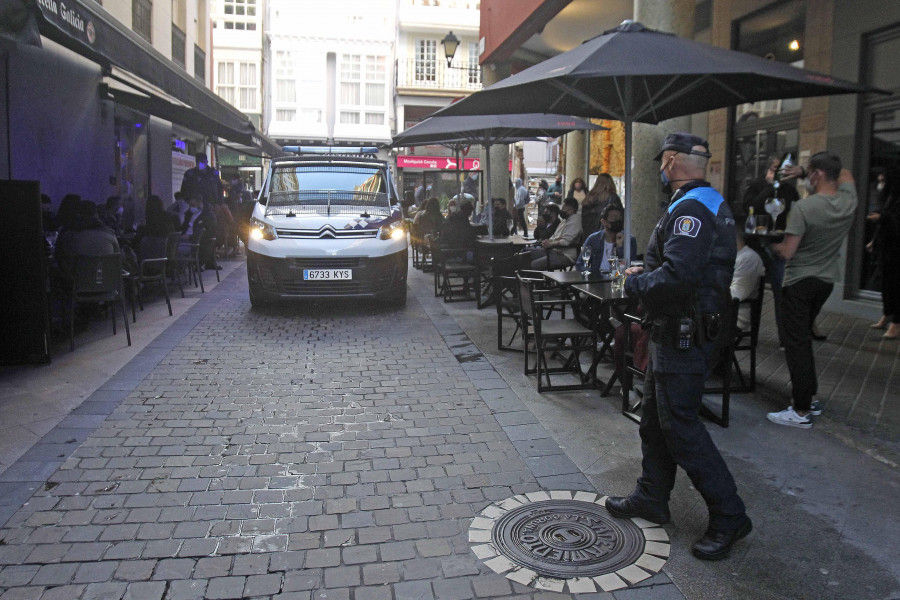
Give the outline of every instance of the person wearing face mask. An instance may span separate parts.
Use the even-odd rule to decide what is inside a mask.
[[[217,171],[210,166],[207,155],[203,152],[199,152],[195,154],[196,166],[186,171],[183,178],[180,190],[185,199],[200,198],[206,204],[211,206],[224,199],[224,187]]]
[[[624,245],[617,245],[617,235],[623,231],[624,221],[624,208],[618,204],[608,204],[604,209],[600,219],[601,228],[587,237],[583,245],[581,253],[576,263],[576,270],[582,272],[586,270],[584,258],[584,249],[591,249],[590,270],[592,274],[597,274],[610,271],[609,261],[610,257],[624,258]],[[632,234],[631,239],[631,256],[637,256],[637,240]]]
[[[606,499],[606,508],[615,518],[641,518],[661,525],[670,521],[669,501],[674,485],[677,466],[683,469],[706,502],[709,516],[707,532],[692,546],[693,555],[703,560],[726,559],[734,543],[750,533],[752,526],[731,473],[698,416],[704,388],[711,364],[731,333],[726,326],[731,303],[729,290],[736,257],[735,222],[729,206],[704,178],[710,154],[707,140],[688,133],[667,134],[659,156],[661,182],[673,190],[667,209],[653,231],[645,252],[645,267],[630,267],[625,271],[624,292],[639,301],[651,331],[639,434],[642,442],[642,472],[631,495]]]
[[[834,277],[838,269],[838,254],[852,224],[857,204],[857,196],[852,174],[843,168],[840,158],[829,150],[812,155],[808,168],[796,167],[790,169],[791,176],[806,176],[806,185],[811,194],[795,203],[788,218],[783,241],[770,247],[773,252],[787,261],[782,290],[782,315],[785,332],[785,353],[792,384],[792,405],[782,411],[767,414],[767,418],[776,424],[808,429],[812,427],[811,415],[821,414],[821,406],[814,398],[817,392],[817,381],[811,327],[834,286]]]
[[[540,247],[531,249],[531,269],[541,270],[565,268],[574,264],[578,255],[578,249],[576,245],[582,233],[581,216],[578,212],[578,202],[573,198],[566,198],[560,210],[561,223],[549,238],[540,242]]]
[[[559,217],[560,209],[558,205],[551,203],[547,203],[533,233],[535,239],[539,242],[549,239],[557,229],[561,221]]]

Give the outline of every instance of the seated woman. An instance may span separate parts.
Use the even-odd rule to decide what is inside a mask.
[[[427,235],[431,235],[441,230],[444,220],[440,210],[440,203],[437,197],[431,197],[426,200],[423,209],[415,214],[414,222],[419,228],[420,233],[423,237]]]
[[[576,263],[576,270],[581,271],[589,270],[593,274],[610,271],[610,258],[624,258],[624,244],[617,241],[624,225],[624,210],[622,206],[617,204],[609,204],[603,210],[600,222],[601,228],[592,234],[586,239],[581,252]],[[637,253],[637,243],[635,237],[631,235],[631,257],[635,257]],[[585,251],[590,248],[590,261],[585,261]]]

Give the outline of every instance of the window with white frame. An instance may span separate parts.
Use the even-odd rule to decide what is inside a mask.
[[[275,113],[275,120],[281,122],[292,122],[296,120],[296,109],[290,109],[276,108]]]
[[[467,68],[468,84],[476,84],[480,83],[479,52],[478,47],[478,43],[474,42],[470,42],[468,45]]]
[[[222,98],[234,106],[237,106],[236,101],[236,90],[234,72],[235,62],[219,62],[217,70],[216,93]]]
[[[295,77],[293,57],[291,52],[278,50],[275,57],[275,117],[277,121],[292,121],[296,120],[297,96],[297,82]]]
[[[250,62],[230,62],[224,61],[218,63],[216,91],[218,95],[237,108],[246,111],[257,111],[257,91],[258,87],[257,76],[257,64]]]
[[[300,88],[303,92],[299,99],[300,108],[299,119],[302,123],[309,125],[322,124],[325,104],[324,81],[324,70],[313,68],[317,63],[320,67],[324,67],[324,56],[317,61],[307,56],[306,61],[306,66],[300,74]]]
[[[222,4],[223,16],[222,20],[224,29],[249,30],[256,30],[257,16],[257,0],[220,0]]]
[[[257,64],[250,62],[240,62],[240,77],[238,83],[240,101],[239,108],[245,111],[258,111],[257,102],[257,91],[258,87],[257,80]]]
[[[415,42],[415,77],[417,82],[434,82],[436,78],[437,39],[417,39]]]
[[[373,55],[345,54],[341,55],[340,74],[339,123],[346,124],[384,125],[386,121],[386,57]]]

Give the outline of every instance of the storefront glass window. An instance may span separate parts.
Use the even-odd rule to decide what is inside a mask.
[[[765,175],[768,161],[789,152],[796,154],[798,148],[801,99],[778,99],[736,106],[732,154],[733,160],[728,191],[730,197],[738,199],[732,206],[739,217],[743,212],[742,199],[749,184]],[[735,49],[802,68],[804,57],[804,39],[806,7],[802,0],[793,0],[780,3],[752,14],[735,23]]]

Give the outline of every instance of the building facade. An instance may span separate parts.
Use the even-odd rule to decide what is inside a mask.
[[[194,163],[193,152],[205,149],[215,154],[215,143],[223,139],[244,147],[276,152],[246,117],[210,91],[210,41],[209,0],[177,0],[155,3],[150,0],[93,2],[48,0],[31,4],[29,17],[18,30],[10,30],[8,15],[0,15],[0,81],[3,87],[0,103],[0,177],[18,180],[36,180],[55,205],[68,192],[99,203],[111,195],[120,195],[138,223],[143,217],[145,199],[154,193],[168,203],[180,185],[182,173]]]
[[[263,22],[265,13],[264,0],[212,0],[211,6],[212,42],[212,83],[215,93],[247,116],[258,130],[262,127],[263,99],[262,77],[263,71]],[[257,189],[262,185],[263,162],[258,153],[252,153],[221,145],[218,152],[218,166],[223,177],[229,180],[236,175],[240,177],[248,189]]]
[[[268,0],[265,38],[267,62],[265,85],[266,111],[263,116],[270,136],[288,145],[332,143],[345,144],[385,144],[390,142],[392,130],[391,102],[394,46],[396,38],[396,13],[394,0],[335,0],[326,4],[285,0]]]
[[[396,58],[396,86],[394,97],[397,133],[412,126],[455,99],[469,95],[482,88],[482,75],[479,63],[480,48],[479,37],[480,2],[476,0],[397,0],[398,26]],[[459,193],[456,167],[457,157],[448,149],[438,144],[418,147],[402,149],[398,165],[408,165],[398,169],[404,194],[409,197],[419,185],[431,186],[434,197],[446,199]],[[459,160],[461,169],[475,165],[480,170],[481,147],[471,147]],[[458,43],[449,61],[447,52],[453,49],[452,39]]]

